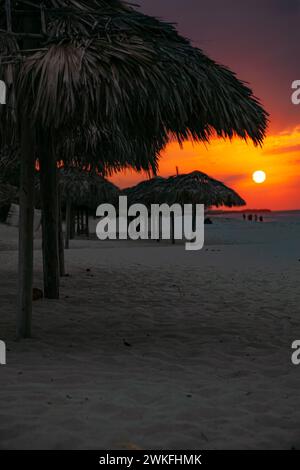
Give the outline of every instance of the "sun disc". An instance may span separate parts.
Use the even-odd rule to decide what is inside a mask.
[[[253,181],[258,184],[261,184],[265,182],[267,177],[265,172],[261,170],[257,170],[259,171],[255,171],[253,175]]]

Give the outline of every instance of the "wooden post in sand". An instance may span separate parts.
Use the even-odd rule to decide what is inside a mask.
[[[67,199],[66,206],[66,226],[65,245],[65,249],[69,249],[70,244],[71,232],[72,217],[72,213],[71,202],[68,200]]]
[[[19,237],[19,253],[18,305],[16,331],[18,339],[27,338],[31,336],[32,303],[33,281],[33,236],[34,214],[34,183],[35,161],[33,131],[30,126],[28,119],[25,118],[22,123],[21,138],[21,157],[20,190],[19,192],[20,200]]]
[[[22,109],[20,109],[18,119],[19,119],[20,141],[21,156],[20,179],[19,201],[20,206],[19,219],[19,240],[18,263],[18,303],[16,323],[16,331],[17,339],[30,338],[32,331],[32,306],[33,284],[33,261],[34,219],[34,184],[35,162],[35,135],[28,118],[22,115]],[[5,4],[7,24],[7,31],[12,32],[12,19],[11,0],[6,0]],[[24,31],[30,31],[32,28],[32,23],[30,18],[23,16]],[[24,47],[31,47],[31,41],[24,38]]]
[[[70,240],[73,240],[75,238],[76,226],[76,218],[74,209],[71,204],[70,207],[70,224],[71,222],[70,229]]]
[[[77,229],[76,229],[78,237],[80,234],[80,210],[78,209],[76,210],[77,218]]]
[[[192,207],[192,229],[194,233],[196,230],[196,223],[197,213],[197,209],[196,204],[193,204]]]
[[[58,235],[59,255],[59,265],[60,275],[61,277],[65,276],[65,266],[64,245],[64,239],[62,221],[61,195],[59,187],[58,188]]]
[[[52,150],[52,145],[49,152],[45,150],[49,147],[49,141],[43,145],[43,153],[40,158],[41,193],[43,213],[43,255],[44,277],[44,292],[45,298],[52,299],[59,299],[59,259],[58,236],[58,223],[57,180],[57,169],[56,162]]]
[[[87,208],[85,212],[86,222],[86,235],[88,239],[90,234],[89,231],[89,211]]]
[[[171,232],[172,244],[175,245],[175,216],[174,212],[171,212]]]

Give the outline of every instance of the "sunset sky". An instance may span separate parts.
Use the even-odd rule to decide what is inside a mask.
[[[300,80],[299,46],[300,42],[300,0],[210,0],[137,0],[133,3],[139,3],[143,12],[176,23],[178,31],[215,60],[230,67],[243,80],[248,82],[271,116],[269,131],[263,148],[255,148],[252,144],[237,140],[232,143],[214,139],[208,147],[187,142],[181,150],[176,143],[170,143],[164,152],[160,165],[160,174],[164,176],[175,174],[177,165],[181,173],[188,172],[198,169],[220,179],[238,191],[248,201],[248,207],[255,208],[286,209],[300,209],[300,106],[293,105],[291,101],[291,85],[294,80]],[[146,176],[127,173],[114,176],[114,181],[121,186],[132,185]],[[262,185],[256,185],[252,180],[252,175],[255,170],[264,170],[267,174],[267,181]]]

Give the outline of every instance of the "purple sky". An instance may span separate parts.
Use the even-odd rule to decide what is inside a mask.
[[[276,132],[294,127],[300,124],[300,107],[293,106],[290,99],[292,82],[300,77],[300,0],[158,0],[134,0],[140,5],[143,12],[177,23],[179,32],[190,39],[214,59],[228,66],[236,72],[240,78],[250,83],[255,93],[261,100],[271,114],[271,131]]]

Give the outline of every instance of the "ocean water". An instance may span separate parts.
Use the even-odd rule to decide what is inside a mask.
[[[284,211],[262,212],[257,215],[263,217],[265,223],[276,222],[287,223],[300,224],[300,209],[295,211]],[[225,213],[218,215],[212,215],[213,218],[223,218],[243,221],[243,213]],[[246,216],[250,215],[250,213],[246,213]],[[255,215],[255,213],[252,214]]]

